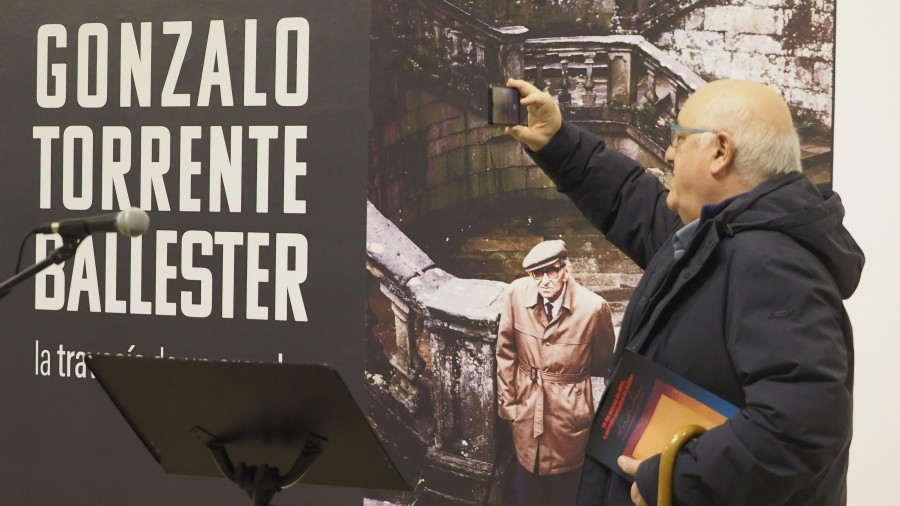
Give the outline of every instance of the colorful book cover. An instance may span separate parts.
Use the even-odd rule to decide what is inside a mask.
[[[587,454],[629,480],[633,478],[623,473],[615,461],[621,454],[642,460],[661,452],[672,435],[681,427],[691,424],[700,425],[708,429],[724,423],[740,411],[737,407],[657,364],[627,349],[620,363],[609,382],[598,409],[587,448]]]

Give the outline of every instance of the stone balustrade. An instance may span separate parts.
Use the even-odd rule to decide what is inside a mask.
[[[445,0],[388,0],[386,5],[393,22],[390,33],[374,37],[380,51],[385,46],[405,58],[405,68],[413,78],[426,80],[436,96],[446,96],[449,102],[466,105],[474,115],[484,117],[487,84],[505,82],[508,77],[523,78],[550,92],[567,111],[569,120],[586,123],[609,122],[620,124],[618,135],[628,135],[627,124],[639,131],[634,141],[652,140],[652,145],[641,146],[661,159],[667,143],[666,124],[674,119],[687,97],[706,82],[678,60],[638,35],[623,35],[528,38],[528,30],[522,26],[496,27],[486,23],[472,12],[481,12],[476,4],[460,6]]]
[[[423,77],[440,81],[441,86],[465,94],[470,93],[473,107],[483,108],[484,90],[487,83],[502,83],[506,76],[522,76],[521,46],[528,30],[521,26],[494,26],[486,23],[476,14],[480,11],[471,5],[467,10],[446,0],[387,0],[388,15],[395,20],[385,42],[394,46],[405,53],[410,71]]]
[[[417,431],[432,434],[431,441],[423,441],[425,456],[409,456],[409,452],[418,450],[416,444],[400,447],[393,438],[397,433],[384,421],[374,424],[397,458],[420,462],[411,479],[419,482],[416,492],[417,501],[440,497],[443,504],[482,504],[485,493],[499,494],[499,488],[489,486],[498,461],[494,435],[496,416],[494,351],[500,309],[506,295],[508,284],[494,281],[458,278],[443,271],[390,221],[369,202],[367,214],[367,270],[378,285],[380,294],[388,300],[393,317],[393,335],[381,335],[381,346],[366,347],[376,353],[385,353],[392,368],[388,390],[396,404],[407,411],[396,418],[411,417],[429,404],[434,412],[424,414],[421,421],[434,425]],[[499,497],[494,497],[490,504],[501,504]],[[368,339],[379,339],[369,334]]]
[[[555,97],[569,119],[576,122],[613,122],[632,126],[640,132],[630,136],[638,140],[651,140],[653,144],[645,144],[644,148],[656,152],[660,159],[668,143],[668,123],[674,120],[687,98],[705,84],[704,80],[688,68],[638,35],[614,35],[610,36],[527,39],[523,47],[524,77]]]

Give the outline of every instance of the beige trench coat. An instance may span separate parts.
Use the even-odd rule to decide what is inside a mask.
[[[577,469],[582,465],[590,426],[594,412],[590,376],[607,376],[615,339],[609,305],[603,298],[578,284],[570,277],[564,294],[562,307],[551,322],[547,321],[535,280],[522,277],[511,284],[508,299],[500,318],[496,350],[497,364],[499,417],[512,421],[513,440],[519,462],[527,470],[534,471],[537,449],[540,444],[539,475],[557,474]]]

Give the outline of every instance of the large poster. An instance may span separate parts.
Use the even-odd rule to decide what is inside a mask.
[[[744,0],[708,1],[391,0],[215,1],[0,1],[0,43],[3,47],[0,152],[6,181],[0,192],[4,218],[1,279],[13,276],[21,244],[21,269],[40,261],[63,243],[54,235],[28,235],[40,223],[140,208],[150,214],[150,231],[137,238],[102,232],[82,241],[73,257],[14,288],[0,303],[5,331],[0,366],[0,490],[8,502],[26,504],[237,504],[247,498],[227,480],[165,475],[100,388],[83,362],[88,352],[199,360],[330,363],[339,371],[382,441],[417,490],[403,494],[298,485],[281,493],[276,503],[510,504],[512,453],[508,433],[496,417],[494,344],[499,307],[529,248],[546,237],[566,240],[576,279],[610,301],[616,325],[642,272],[593,230],[531,162],[516,143],[485,122],[486,86],[516,76],[541,84],[562,104],[565,117],[599,133],[665,180],[665,128],[693,89],[714,78],[733,77],[770,82],[789,100],[802,135],[806,171],[820,186],[831,184],[834,2],[798,1],[788,7]]]
[[[63,242],[55,234],[27,236],[40,223],[141,208],[150,216],[150,231],[135,239],[112,233],[95,233],[80,243],[73,258],[18,286],[0,301],[4,332],[0,374],[0,489],[7,504],[240,504],[248,497],[227,480],[165,475],[85,367],[86,352],[204,360],[329,363],[338,370],[361,405],[363,400],[364,266],[368,4],[348,1],[94,1],[38,1],[1,3],[0,43],[3,47],[0,149],[4,178],[0,198],[4,220],[1,277],[13,276],[19,247],[23,243],[22,269],[43,259]],[[350,504],[363,501],[361,491],[303,485],[283,492],[282,503]]]
[[[710,1],[669,1],[611,0],[580,2],[542,1],[373,0],[372,4],[370,133],[368,199],[370,203],[368,233],[369,311],[366,361],[369,417],[398,459],[421,476],[414,494],[370,493],[371,500],[400,504],[514,504],[514,475],[508,424],[497,417],[494,350],[499,312],[509,282],[525,275],[521,260],[541,240],[564,239],[575,279],[610,302],[616,327],[642,271],[600,235],[553,186],[517,143],[487,122],[487,85],[504,83],[508,77],[527,79],[559,102],[565,119],[599,134],[612,147],[632,157],[666,183],[672,170],[664,160],[670,125],[691,93],[713,79],[733,78],[764,82],[781,92],[791,108],[802,142],[804,172],[823,189],[831,185],[834,19],[834,2],[803,1],[786,4],[742,0]]]

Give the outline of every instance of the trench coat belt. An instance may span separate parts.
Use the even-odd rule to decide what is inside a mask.
[[[543,382],[558,383],[577,383],[589,377],[589,372],[585,372],[577,374],[553,373],[543,371],[535,367],[520,361],[519,366],[520,370],[531,378],[531,380],[541,385],[541,394],[537,399],[534,415],[533,424],[533,437],[538,438],[544,431],[543,417],[544,399]]]
[[[519,369],[523,372],[533,381],[538,382],[563,383],[574,383],[582,381],[588,377],[590,373],[584,372],[575,374],[557,373],[552,373],[540,370],[539,368],[532,366],[519,360]]]

